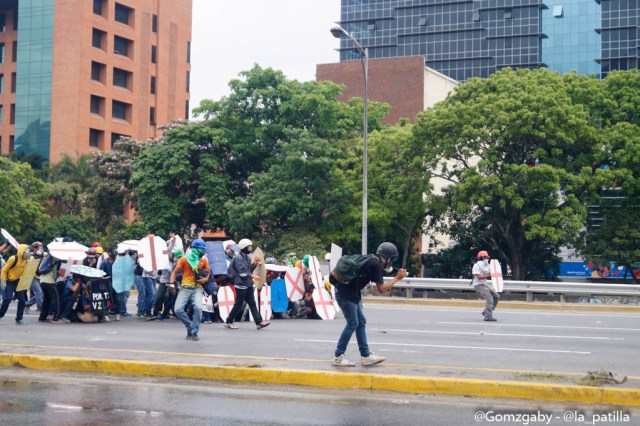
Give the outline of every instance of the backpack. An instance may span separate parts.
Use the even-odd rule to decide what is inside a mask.
[[[49,252],[46,257],[42,260],[38,267],[37,272],[36,274],[39,276],[47,274],[52,271],[55,265],[57,259],[53,257]]]
[[[360,275],[360,271],[364,265],[368,262],[372,255],[345,255],[339,259],[332,273],[336,280],[343,284],[349,284],[355,280]]]

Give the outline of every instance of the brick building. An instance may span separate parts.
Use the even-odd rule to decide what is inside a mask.
[[[192,0],[0,0],[0,152],[5,155],[13,151],[23,154],[36,154],[54,163],[65,154],[75,156],[98,150],[110,150],[120,136],[129,136],[141,140],[161,136],[157,126],[188,117]]]

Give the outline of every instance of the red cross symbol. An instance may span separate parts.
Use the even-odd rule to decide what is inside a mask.
[[[222,314],[223,312],[227,318],[231,311],[233,306],[235,303],[235,299],[234,294],[230,286],[224,286],[219,288],[219,294],[222,293],[226,296],[226,300],[221,300],[219,296],[218,301],[218,306]]]
[[[291,290],[287,297],[291,301],[298,300],[304,296],[304,289],[302,285],[302,270],[297,268],[289,268],[285,275],[286,282],[290,284]],[[297,299],[295,298],[298,293],[300,295]]]
[[[332,319],[332,316],[326,306],[333,308],[333,302],[331,299],[325,300],[326,290],[320,288],[314,290],[314,294],[317,294],[317,299],[315,298],[313,299],[317,309],[319,304],[323,309],[325,316],[322,318],[327,319]]]
[[[76,265],[80,262],[76,260],[70,260],[66,262],[62,262],[59,271],[59,277],[63,277],[64,278],[67,274],[67,269],[71,267],[72,265]]]
[[[260,308],[261,314],[264,313],[264,320],[268,320],[271,315],[271,293],[270,286],[264,285],[260,292]]]

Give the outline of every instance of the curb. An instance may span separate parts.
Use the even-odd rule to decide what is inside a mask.
[[[388,391],[406,393],[459,395],[479,397],[575,402],[593,404],[640,406],[640,389],[620,389],[582,386],[469,379],[422,377],[368,373],[324,372],[305,370],[286,370],[189,364],[178,364],[101,359],[10,354],[0,354],[0,367],[13,367],[40,370],[56,370],[137,376],[159,377],[268,384],[308,386],[312,387]]]
[[[593,304],[566,303],[558,302],[531,302],[509,301],[500,301],[498,309],[502,308],[520,310],[541,310],[558,311],[591,312],[640,313],[640,305],[629,305],[619,304],[615,305]],[[372,304],[397,305],[426,306],[443,307],[480,308],[484,307],[484,301],[480,300],[442,299],[429,299],[375,296],[364,296],[362,302]]]

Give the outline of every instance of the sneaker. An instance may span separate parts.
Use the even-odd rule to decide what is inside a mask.
[[[229,329],[238,329],[238,326],[234,325],[236,324],[230,323],[225,323],[224,326]]]
[[[147,315],[146,318],[148,321],[152,321],[157,319],[157,316],[151,315]]]
[[[31,307],[30,306],[26,306],[24,309],[24,313],[27,314],[31,313],[30,312]]]
[[[192,334],[189,330],[186,337],[187,340],[191,340],[192,338]]]
[[[368,357],[362,357],[361,359],[361,363],[363,366],[367,366],[377,364],[382,362],[386,360],[386,357],[378,355],[375,354],[371,352]]]
[[[332,366],[343,367],[355,367],[355,363],[351,362],[346,355],[347,354],[343,354],[339,356],[334,356],[332,359]]]
[[[270,325],[270,322],[266,321],[264,321],[259,324],[257,324],[257,328],[258,330],[266,327]]]
[[[115,321],[120,321],[121,317],[120,314],[116,314],[115,317]]]
[[[204,321],[204,324],[212,324],[212,321],[208,320]]]
[[[107,315],[103,316],[101,319],[100,318],[98,322],[110,322],[109,316]]]
[[[65,323],[71,323],[71,320],[65,317],[63,318],[61,318],[59,319]]]
[[[191,336],[191,340],[196,341],[200,340],[199,339],[198,335],[196,334],[198,333],[193,333]]]
[[[146,319],[145,315],[143,314],[137,314],[137,319],[142,320]]]
[[[42,322],[45,323],[52,322],[50,320],[46,319],[38,319],[38,322]]]
[[[498,320],[491,316],[485,316],[484,321],[495,322]]]
[[[164,319],[167,319],[162,316],[161,316],[157,318],[156,321],[157,322],[162,322],[166,320]]]
[[[66,322],[62,319],[57,319],[59,320],[54,320],[50,321],[51,323],[56,324],[67,324],[67,322]]]
[[[16,325],[27,325],[28,323],[26,321],[22,320],[16,320]]]
[[[130,313],[126,312],[121,315],[124,317],[130,317],[133,315]]]

